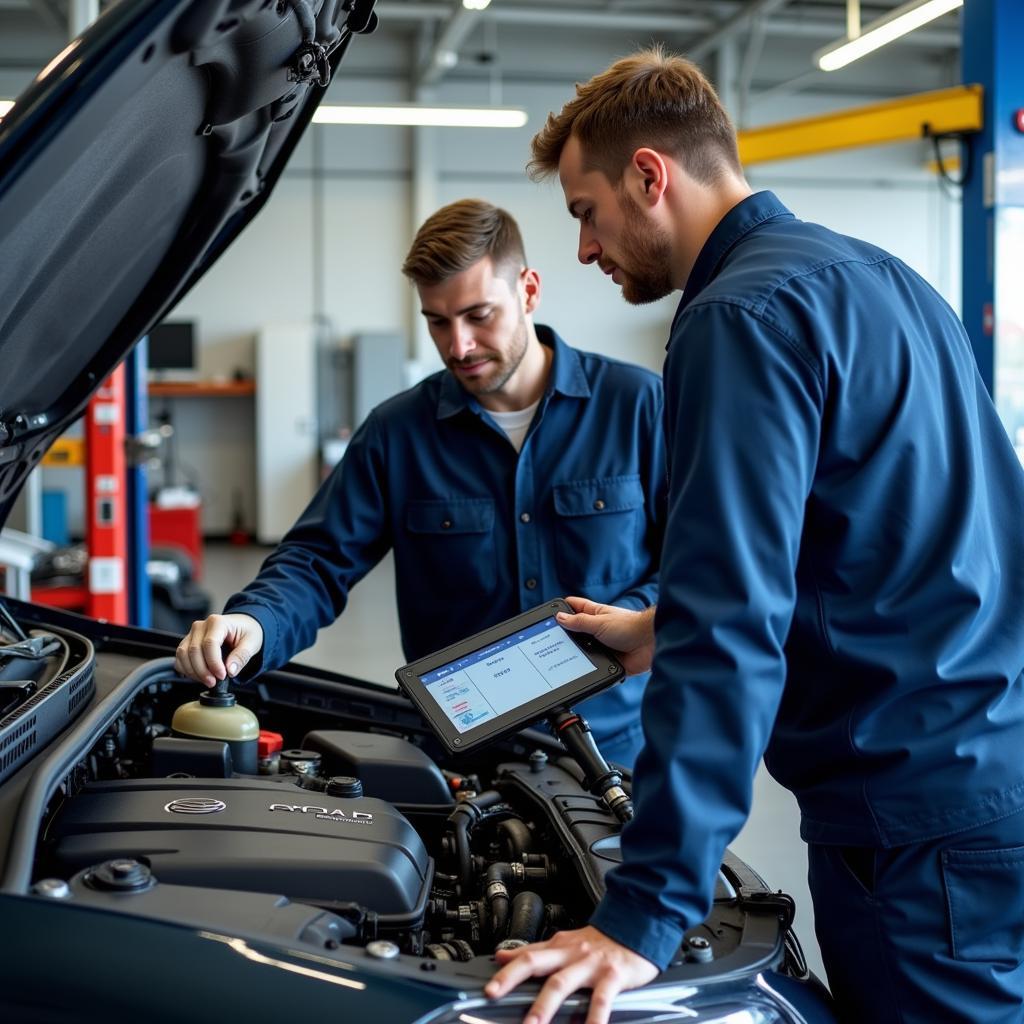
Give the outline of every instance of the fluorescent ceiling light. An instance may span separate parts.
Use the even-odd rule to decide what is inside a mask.
[[[321,105],[314,114],[313,121],[322,124],[342,124],[365,125],[457,127],[518,128],[527,124],[527,113],[519,108],[494,107],[480,108],[432,107],[409,104],[385,106],[353,106]],[[0,100],[0,119],[14,105],[12,100]]]
[[[313,121],[321,124],[462,127],[517,128],[524,126],[527,121],[527,114],[523,109],[494,107],[480,108],[434,107],[411,104],[398,104],[387,106],[359,106],[321,105],[313,115]]]
[[[837,70],[906,34],[962,6],[965,0],[911,0],[882,18],[870,24],[855,38],[832,43],[815,53],[814,58],[819,68],[825,71]]]
[[[473,11],[481,11],[486,9],[492,0],[462,0],[462,4],[465,9]]]

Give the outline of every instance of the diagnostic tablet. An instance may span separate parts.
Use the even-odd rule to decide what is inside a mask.
[[[613,655],[591,636],[565,630],[555,619],[556,612],[573,612],[562,599],[546,603],[397,670],[396,679],[450,753],[461,753],[531,724],[555,708],[580,701],[621,680],[625,672]]]

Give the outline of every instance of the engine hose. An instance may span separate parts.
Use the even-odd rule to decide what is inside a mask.
[[[513,870],[512,865],[506,862],[499,862],[491,864],[487,871],[485,885],[485,899],[490,912],[491,935],[498,941],[504,938],[508,924],[511,898],[509,888],[512,882]]]
[[[460,887],[463,894],[468,893],[472,882],[472,859],[469,838],[469,832],[482,816],[484,811],[501,802],[502,796],[497,790],[489,790],[472,797],[462,800],[448,818],[448,830],[452,838],[452,845],[458,868],[457,873]]]
[[[472,861],[469,837],[469,828],[470,822],[466,816],[461,816],[449,820],[449,830],[452,838],[457,867],[456,873],[459,889],[464,895],[468,893],[472,875]]]
[[[424,955],[431,959],[466,962],[474,958],[475,953],[471,945],[464,940],[455,939],[449,942],[425,945]]]
[[[526,824],[521,819],[513,818],[499,824],[497,830],[510,861],[522,861],[523,855],[529,853],[532,847],[532,834]]]
[[[530,891],[522,891],[516,895],[512,902],[510,922],[508,934],[508,938],[512,940],[520,940],[529,943],[535,942],[539,935],[544,916],[545,909],[543,900],[537,893]]]

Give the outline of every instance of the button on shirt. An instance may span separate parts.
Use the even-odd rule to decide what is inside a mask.
[[[670,486],[653,671],[643,706],[646,743],[634,778],[635,819],[622,835],[623,859],[593,920],[600,929],[662,967],[672,958],[685,929],[705,920],[723,851],[748,816],[754,770],[763,752],[771,773],[798,796],[804,839],[821,843],[890,847],[950,834],[1005,816],[1024,805],[1024,528],[1024,475],[977,371],[968,339],[954,312],[916,273],[884,250],[795,219],[770,192],[744,199],[717,226],[697,260],[673,324],[665,374]]]
[[[575,594],[637,610],[656,602],[665,483],[662,388],[658,376],[644,369],[569,348],[551,329],[537,326],[538,338],[554,349],[548,384],[519,453],[487,411],[445,370],[377,407],[354,435],[344,457],[250,586],[229,600],[225,611],[252,614],[264,627],[264,650],[244,674],[277,667],[314,642],[317,629],[332,623],[345,607],[350,589],[392,548],[394,553],[399,618],[405,659],[414,660],[552,598]],[[623,757],[639,745],[639,703],[646,677],[634,677],[582,705],[598,740],[623,742]]]

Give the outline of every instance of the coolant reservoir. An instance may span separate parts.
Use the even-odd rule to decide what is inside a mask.
[[[172,734],[183,737],[226,741],[231,749],[233,765],[236,771],[245,774],[257,774],[257,745],[260,727],[258,720],[252,712],[238,704],[234,695],[227,690],[227,680],[218,683],[215,689],[202,692],[197,700],[181,705],[172,718]]]

